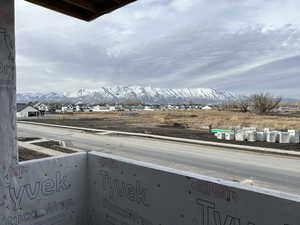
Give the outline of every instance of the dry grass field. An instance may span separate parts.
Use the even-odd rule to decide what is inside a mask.
[[[235,144],[283,149],[287,150],[300,151],[300,144],[284,144],[261,142],[240,142],[223,140],[219,140],[212,134],[209,131],[206,127],[229,129],[239,126],[247,127],[252,126],[260,128],[291,129],[300,129],[300,112],[285,113],[274,115],[259,115],[248,113],[217,111],[192,110],[190,111],[142,111],[120,112],[79,113],[59,114],[49,115],[41,119],[30,120],[32,121],[53,124],[89,128],[120,131],[139,133],[161,135],[164,136],[177,137],[200,140]]]
[[[212,126],[212,128],[217,128],[230,129],[239,126],[249,127],[250,126],[261,128],[290,129],[300,129],[300,118],[295,116],[263,115],[258,115],[251,113],[230,112],[224,111],[206,110],[208,111],[200,110],[193,110],[189,111],[148,111],[126,112],[110,112],[88,113],[76,113],[56,116],[56,119],[64,120],[73,119],[97,119],[105,121],[112,121],[127,122],[125,123],[139,126],[154,127],[160,126],[181,127],[199,129],[204,126]]]

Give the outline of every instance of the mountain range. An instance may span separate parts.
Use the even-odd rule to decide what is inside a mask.
[[[46,93],[21,93],[17,94],[17,102],[22,103],[33,102],[37,101],[42,102],[57,102],[80,103],[88,103],[92,104],[97,103],[109,103],[136,102],[140,102],[148,104],[184,103],[192,102],[195,103],[216,103],[225,101],[234,98],[234,94],[227,92],[223,92],[208,88],[160,88],[136,86],[115,86],[111,87],[101,87],[97,89],[79,89],[78,91],[65,93],[54,92]]]

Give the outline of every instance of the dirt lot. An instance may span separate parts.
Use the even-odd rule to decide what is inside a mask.
[[[71,154],[69,153],[74,153],[76,152],[65,148],[59,145],[61,144],[57,141],[45,141],[47,142],[42,142],[34,143],[34,145],[35,145],[51,149],[56,151],[60,151],[61,152]]]
[[[19,146],[18,148],[19,150],[19,161],[25,161],[35,159],[46,158],[51,156],[41,153]],[[50,140],[49,141],[45,141],[41,142],[33,143],[35,145],[47,148],[65,153],[69,154],[74,153],[76,152],[63,147],[62,147],[58,141],[54,141]],[[35,141],[33,140],[37,140],[40,138],[34,137],[18,137],[18,141],[24,142]]]
[[[260,128],[289,129],[300,129],[300,112],[279,113],[275,113],[272,115],[259,115],[252,113],[246,113],[222,111],[206,110],[187,110],[181,111],[147,111],[125,112],[111,112],[89,113],[75,113],[51,115],[48,118],[60,120],[77,119],[95,119],[102,120],[104,124],[108,121],[115,121],[116,125],[128,124],[134,124],[140,126],[169,126],[178,126],[197,129],[203,126],[212,126],[212,128],[229,129],[233,128],[237,126],[242,126],[246,127],[253,126]]]
[[[19,147],[19,161],[25,161],[35,159],[46,158],[50,156],[40,153],[36,152],[31,150],[25,149],[21,147]]]
[[[120,131],[134,132],[139,133],[163,135],[164,136],[179,137],[191,139],[228,143],[244,145],[266,147],[300,151],[300,144],[283,144],[260,142],[241,142],[217,140],[213,135],[209,133],[208,129],[200,128],[209,125],[213,128],[223,128],[230,129],[236,126],[255,126],[261,128],[267,127],[279,129],[300,129],[300,118],[283,116],[263,116],[247,113],[237,113],[217,111],[176,111],[154,112],[122,112],[88,113],[76,113],[65,115],[57,115],[48,119],[36,120],[34,121],[62,125],[73,126]]]

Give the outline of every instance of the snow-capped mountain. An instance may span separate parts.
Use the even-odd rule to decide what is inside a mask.
[[[98,89],[81,89],[75,92],[69,93],[63,93],[61,94],[52,92],[47,94],[37,93],[29,93],[17,94],[17,102],[31,102],[35,101],[46,102],[71,102],[94,103],[101,103],[108,102],[119,103],[131,101],[147,103],[151,104],[156,103],[160,104],[169,103],[186,103],[191,101],[195,103],[222,102],[234,98],[234,94],[227,92],[222,92],[207,88],[159,88],[136,86],[114,86],[112,87],[102,87]]]

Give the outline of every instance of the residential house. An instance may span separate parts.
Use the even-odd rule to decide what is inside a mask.
[[[74,112],[75,106],[74,106],[71,104],[66,104],[68,105],[63,105],[61,108],[61,112],[64,113],[69,113]]]
[[[49,112],[49,106],[43,103],[39,103],[41,102],[37,103],[33,106],[34,108],[39,110],[40,111],[40,115],[43,116],[44,116],[46,112]]]
[[[109,112],[110,110],[108,106],[98,105],[94,105],[94,107],[93,105],[91,109],[92,111],[93,112]]]
[[[41,111],[48,112],[49,110],[49,105],[48,105],[44,103],[39,102],[35,104],[34,103],[33,107]]]
[[[23,104],[17,104],[17,112],[16,114],[17,118],[24,118],[35,117],[39,117],[40,115],[40,111],[32,106],[31,105]]]
[[[145,107],[144,105],[144,110],[147,111],[154,111],[154,107],[151,105],[146,105]]]
[[[202,106],[202,110],[211,110],[215,109],[211,106],[207,105],[203,107]]]

